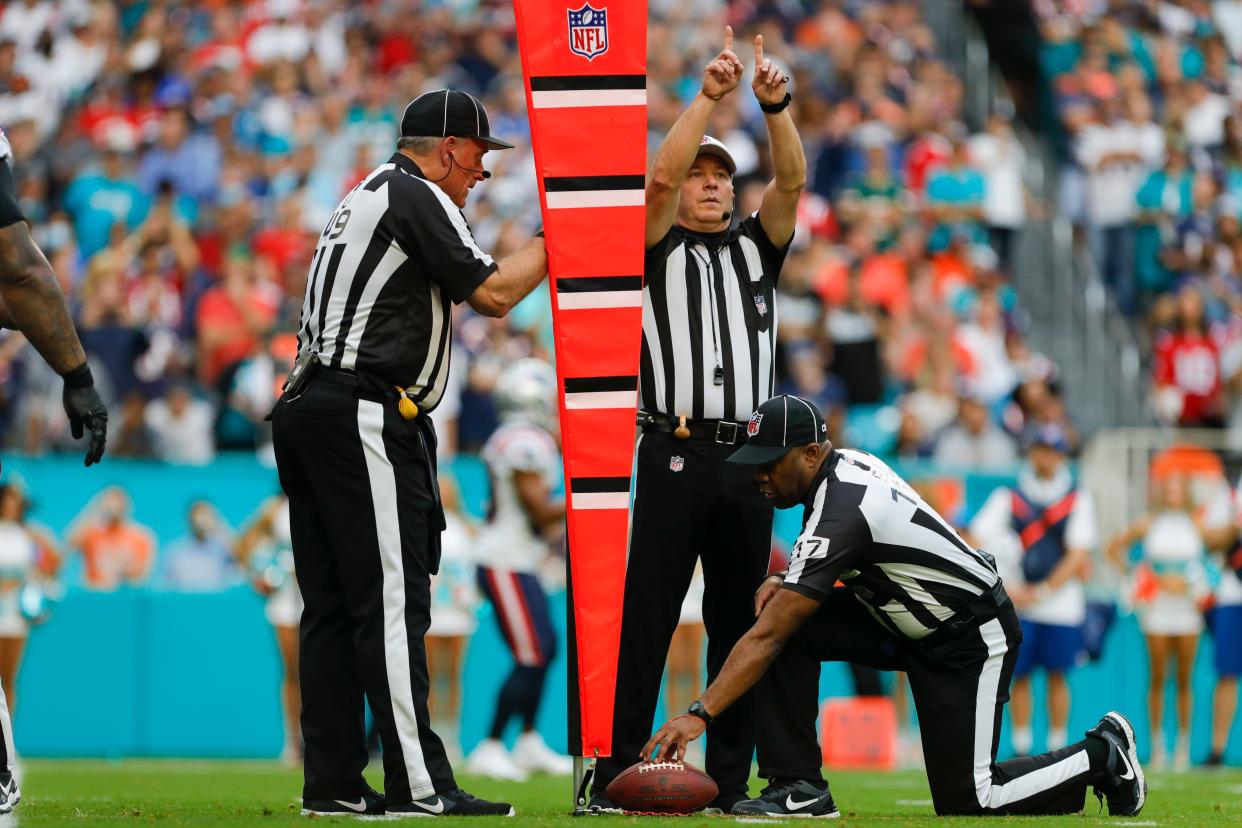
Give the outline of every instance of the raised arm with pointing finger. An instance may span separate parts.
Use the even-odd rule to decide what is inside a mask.
[[[663,238],[673,224],[678,212],[680,188],[697,155],[711,115],[717,103],[736,88],[742,77],[744,68],[740,59],[732,50],[733,31],[731,27],[726,27],[724,49],[705,67],[702,87],[687,109],[676,121],[661,145],[646,184],[646,220],[645,243],[648,248]]]
[[[764,57],[762,35],[756,35],[754,43],[755,69],[752,87],[764,113],[769,137],[770,151],[775,177],[766,187],[759,212],[760,221],[770,240],[779,247],[789,242],[795,229],[797,205],[806,181],[807,165],[801,141],[788,108],[791,97],[787,90],[789,77],[769,59]]]

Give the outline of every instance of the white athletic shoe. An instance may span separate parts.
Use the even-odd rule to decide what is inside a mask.
[[[520,735],[514,746],[513,753],[513,761],[519,768],[528,773],[539,773],[568,776],[573,773],[573,761],[571,757],[557,753],[548,746],[537,731],[530,731]]]
[[[10,777],[6,782],[0,785],[0,814],[10,814],[21,800],[21,794],[16,780]]]
[[[478,744],[467,759],[466,764],[468,772],[475,775],[494,779],[516,781],[526,781],[528,774],[518,766],[500,741],[493,739],[486,739]]]

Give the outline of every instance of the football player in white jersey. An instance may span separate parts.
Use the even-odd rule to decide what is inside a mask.
[[[471,772],[489,777],[522,780],[532,773],[571,774],[572,760],[551,750],[535,728],[535,719],[542,699],[546,675],[557,646],[547,595],[538,574],[550,551],[550,540],[564,531],[565,500],[553,496],[562,469],[557,437],[556,377],[553,367],[537,359],[522,359],[507,367],[497,381],[496,400],[503,423],[486,443],[482,453],[489,472],[492,493],[487,522],[476,542],[479,587],[491,604],[515,663],[499,694],[489,736],[474,749],[467,763]],[[519,719],[521,731],[511,754],[501,741],[509,721]]]

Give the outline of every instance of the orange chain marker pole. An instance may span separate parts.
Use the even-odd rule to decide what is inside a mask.
[[[647,4],[638,0],[515,0],[518,35],[549,259],[568,512],[571,665],[569,753],[584,757],[609,756],[625,574],[640,352],[647,127],[646,75]]]

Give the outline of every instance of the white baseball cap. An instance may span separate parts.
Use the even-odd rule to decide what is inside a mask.
[[[719,158],[725,165],[731,175],[736,174],[737,166],[735,161],[725,144],[709,135],[704,135],[701,140],[698,152],[699,155],[706,154]]]

